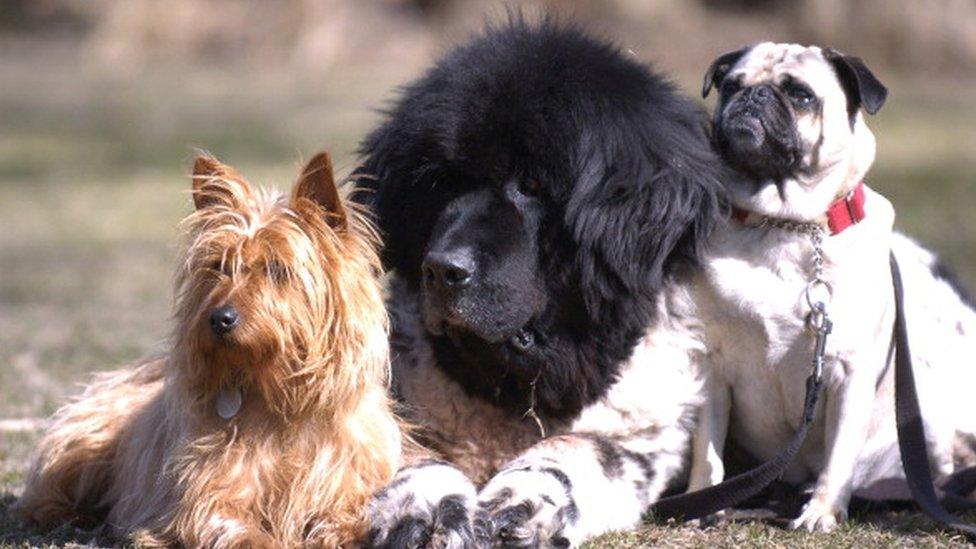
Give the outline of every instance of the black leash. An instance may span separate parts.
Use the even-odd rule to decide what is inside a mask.
[[[976,503],[960,495],[972,491],[976,486],[976,467],[954,473],[946,482],[943,500],[938,498],[931,475],[923,423],[914,378],[905,317],[902,278],[893,252],[890,259],[896,306],[896,317],[894,329],[896,352],[895,362],[896,406],[896,418],[900,453],[908,484],[918,506],[933,520],[971,537],[976,537],[976,527],[963,521],[946,510],[944,505],[956,510],[976,508]],[[694,520],[705,517],[738,504],[758,494],[781,476],[802,445],[812,422],[822,382],[818,368],[807,378],[804,412],[801,424],[787,448],[777,456],[755,468],[703,490],[663,498],[649,508],[649,513],[656,519]],[[822,338],[818,338],[818,347],[822,352]],[[825,321],[826,333],[831,329]]]
[[[787,448],[777,456],[755,468],[733,477],[713,486],[693,492],[663,498],[651,506],[650,513],[656,519],[692,520],[705,517],[740,503],[756,495],[776,480],[780,478],[799,450],[806,438],[809,427],[813,421],[822,381],[815,373],[807,377],[804,413],[801,424]]]
[[[896,303],[895,338],[896,351],[895,366],[896,419],[900,452],[906,479],[916,503],[926,515],[941,524],[972,537],[976,537],[976,527],[947,512],[946,506],[958,510],[976,508],[976,503],[956,493],[946,491],[942,500],[937,495],[931,474],[923,422],[917,394],[909,345],[904,303],[904,290],[899,267],[895,255],[890,253],[890,263]],[[953,474],[945,487],[963,491],[976,473],[972,468]]]

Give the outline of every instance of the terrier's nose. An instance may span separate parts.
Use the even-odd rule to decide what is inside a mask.
[[[474,270],[474,265],[466,253],[435,253],[428,254],[423,263],[424,282],[430,289],[445,290],[456,290],[466,287],[471,283]]]
[[[234,329],[240,323],[240,317],[236,309],[231,305],[226,305],[213,310],[210,316],[209,322],[212,329],[217,335],[225,335]]]

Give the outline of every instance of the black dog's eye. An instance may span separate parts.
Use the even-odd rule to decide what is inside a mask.
[[[720,92],[723,97],[727,98],[741,89],[741,85],[738,80],[732,79],[726,79],[722,84]]]
[[[230,274],[230,267],[229,262],[226,262],[219,260],[213,262],[209,265],[209,269],[217,273],[229,276]]]
[[[532,178],[522,178],[518,184],[518,189],[521,194],[534,197],[542,194],[544,187],[539,180]]]
[[[788,87],[785,91],[790,100],[797,105],[802,107],[806,107],[814,103],[815,97],[810,89],[803,85],[793,84]]]

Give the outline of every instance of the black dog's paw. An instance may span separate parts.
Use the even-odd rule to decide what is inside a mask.
[[[479,496],[475,527],[476,538],[481,546],[509,549],[522,548],[545,548],[560,549],[578,545],[581,541],[574,533],[574,526],[579,518],[579,512],[570,492],[569,481],[562,472],[553,469],[508,471],[496,477],[484,488]]]
[[[375,497],[369,508],[370,531],[365,547],[380,549],[467,549],[475,546],[470,508],[475,499],[475,487],[461,472],[447,464],[431,463],[401,471],[393,482]]]
[[[413,509],[419,514],[396,517],[386,528],[375,526],[371,529],[367,547],[386,548],[432,548],[457,549],[474,547],[474,535],[470,518],[465,503],[465,498],[457,493],[442,498],[432,510],[424,509]]]

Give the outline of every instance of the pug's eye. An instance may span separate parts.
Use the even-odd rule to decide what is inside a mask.
[[[722,84],[720,92],[723,97],[727,98],[741,89],[741,84],[737,80],[733,79],[727,79]]]
[[[532,197],[538,196],[543,193],[544,187],[537,179],[531,178],[522,178],[518,184],[518,189],[521,194]]]
[[[802,107],[806,107],[814,103],[815,97],[809,88],[795,84],[790,86],[786,90],[786,94],[794,104]]]

